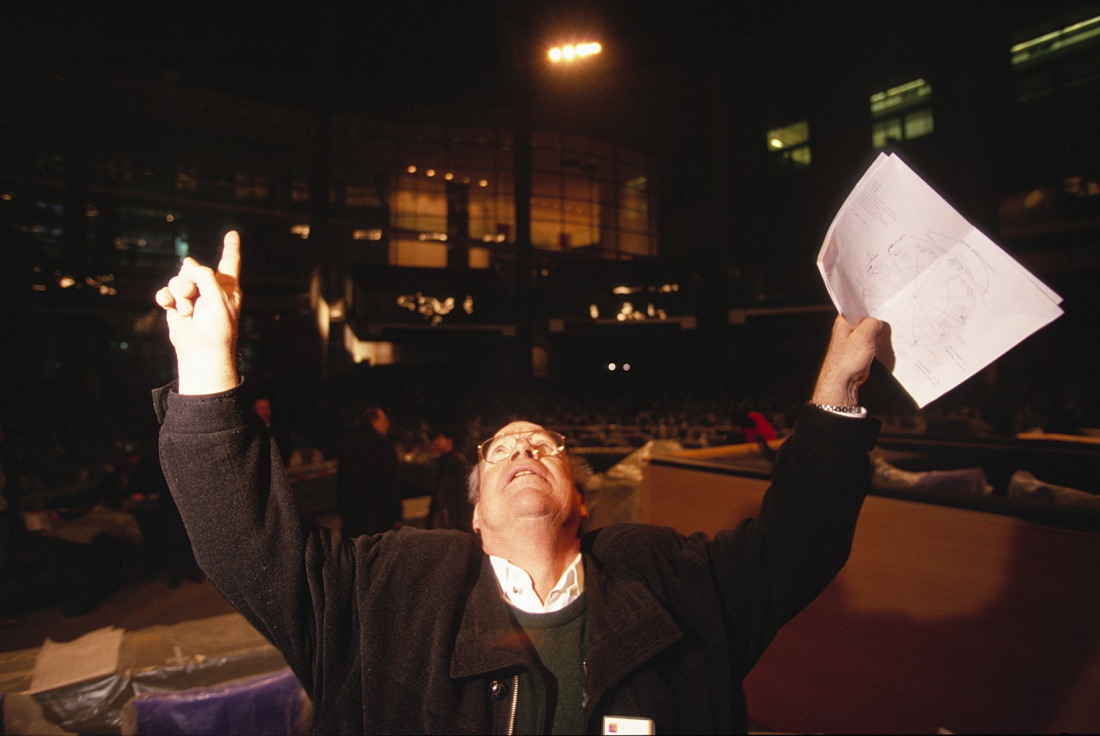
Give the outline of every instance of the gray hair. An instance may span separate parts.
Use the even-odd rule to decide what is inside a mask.
[[[586,484],[593,475],[593,470],[590,464],[584,458],[571,455],[567,453],[569,464],[574,485],[583,496]],[[468,499],[471,505],[476,505],[479,499],[480,483],[480,461],[473,464],[467,478],[467,487]]]

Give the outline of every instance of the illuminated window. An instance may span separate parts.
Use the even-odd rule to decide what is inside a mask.
[[[256,175],[252,176],[245,174],[237,174],[236,178],[235,199],[251,199],[263,201],[267,199],[270,193],[268,177]]]
[[[354,207],[371,207],[381,205],[381,198],[378,192],[373,186],[358,185],[348,185],[345,189],[345,204]]]
[[[1036,35],[1012,46],[1010,50],[1012,65],[1017,74],[1015,93],[1017,102],[1024,103],[1063,93],[1094,94],[1093,90],[1100,79],[1100,66],[1095,53],[1085,54],[1080,52],[1100,46],[1100,16],[1095,16]]]
[[[925,79],[916,79],[870,95],[870,107],[873,120],[872,127],[872,143],[875,148],[882,148],[892,141],[909,140],[931,134],[934,130],[933,114],[931,106],[932,92],[931,86]]]
[[[801,121],[767,131],[767,143],[768,149],[774,156],[784,159],[794,166],[800,168],[808,167],[811,162],[811,151],[809,143],[809,126],[808,121]]]
[[[1100,16],[1096,16],[1038,36],[1011,46],[1011,59],[1014,66],[1025,65],[1057,54],[1080,44],[1091,44],[1100,40]]]
[[[296,179],[292,182],[291,191],[291,201],[295,203],[304,203],[309,201],[309,188],[307,182],[303,180]]]

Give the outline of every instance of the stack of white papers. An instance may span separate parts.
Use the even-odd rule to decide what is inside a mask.
[[[877,355],[921,408],[966,380],[1030,335],[1062,314],[1059,297],[962,216],[895,155],[880,154],[851,192],[828,229],[818,256],[818,265],[834,305],[852,325],[869,315],[890,324],[890,351],[880,347]]]

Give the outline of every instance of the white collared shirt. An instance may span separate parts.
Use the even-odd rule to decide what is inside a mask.
[[[535,591],[532,578],[525,570],[502,558],[490,555],[490,561],[500,585],[504,599],[513,606],[527,613],[548,613],[563,609],[578,598],[584,590],[584,572],[582,555],[579,551],[575,558],[546,597],[545,602],[541,601]]]

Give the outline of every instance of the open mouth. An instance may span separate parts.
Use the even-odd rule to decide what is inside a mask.
[[[528,467],[522,467],[509,474],[508,481],[510,482],[518,478],[529,476],[533,476],[541,478],[545,478],[545,474],[536,468]]]

